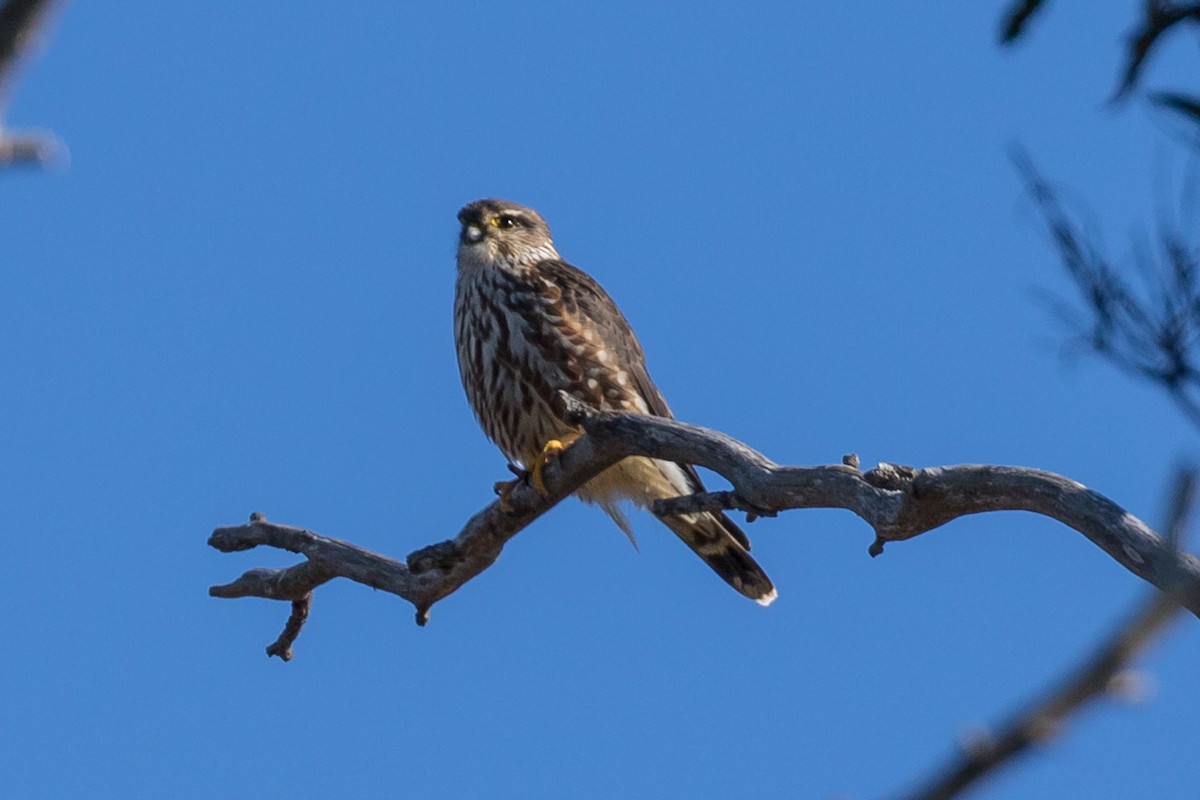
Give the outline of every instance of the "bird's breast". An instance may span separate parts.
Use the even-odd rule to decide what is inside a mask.
[[[566,391],[596,408],[649,412],[616,348],[604,339],[602,330],[567,303],[560,288],[549,282],[517,280],[497,270],[461,275],[456,289],[455,328],[460,375],[469,401],[485,433],[495,441],[509,458],[528,465],[548,440],[565,434],[572,428],[555,413],[557,391]]]
[[[553,337],[547,329],[546,314],[537,295],[519,283],[497,275],[485,274],[458,281],[455,305],[455,335],[460,374],[468,400],[485,433],[497,444],[509,459],[528,466],[547,441],[571,430],[553,411],[557,390],[570,387],[572,370],[569,362],[553,357]]]

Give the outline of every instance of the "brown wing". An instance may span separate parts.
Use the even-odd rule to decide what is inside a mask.
[[[561,291],[561,303],[566,314],[579,317],[600,334],[605,346],[615,353],[621,366],[634,382],[634,387],[646,403],[651,414],[670,419],[674,417],[664,397],[649,375],[644,351],[631,326],[615,302],[599,283],[586,273],[563,260],[545,260],[536,265],[537,272]],[[712,515],[719,519],[722,527],[745,549],[750,550],[750,541],[743,531],[724,513],[717,512]],[[696,493],[703,492],[705,488],[694,466],[687,464],[678,464],[686,476],[691,490]]]

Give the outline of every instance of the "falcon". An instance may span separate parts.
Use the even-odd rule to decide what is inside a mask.
[[[647,372],[644,352],[625,316],[597,281],[559,257],[546,221],[533,209],[505,200],[484,198],[461,208],[454,315],[457,357],[466,396],[484,432],[512,463],[532,472],[534,483],[542,492],[540,468],[582,432],[564,419],[555,398],[560,389],[596,408],[673,418],[669,407]],[[771,581],[749,554],[749,539],[725,514],[708,512],[658,518],[735,590],[765,606],[777,597]],[[625,499],[642,508],[659,499],[703,492],[704,488],[694,466],[632,456],[617,463],[583,485],[575,494],[586,502],[598,504],[632,540],[632,531],[618,504]],[[503,503],[512,485],[498,484]]]

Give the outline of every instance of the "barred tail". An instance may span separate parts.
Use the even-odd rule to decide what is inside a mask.
[[[747,539],[735,523],[722,513],[704,513],[678,516],[659,516],[660,520],[675,533],[715,572],[738,592],[764,606],[770,605],[777,597],[777,591],[769,578],[743,545]]]
[[[749,553],[749,540],[733,521],[720,512],[658,517],[723,579],[738,592],[766,606],[776,598],[776,591],[771,581]],[[598,503],[633,541],[632,532],[618,505],[620,499],[629,499],[639,506],[648,508],[655,500],[703,491],[702,483],[692,467],[641,457],[630,457],[619,462],[585,484],[577,493],[585,501]]]

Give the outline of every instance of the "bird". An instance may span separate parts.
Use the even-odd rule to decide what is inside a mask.
[[[595,279],[559,256],[546,220],[534,209],[507,200],[488,198],[469,203],[460,210],[454,309],[454,328],[457,358],[465,394],[482,429],[511,463],[530,473],[541,492],[540,467],[582,433],[579,427],[568,422],[556,395],[562,390],[595,408],[673,418],[670,408],[648,373],[643,348],[617,304]],[[657,517],[736,591],[766,607],[777,597],[776,588],[749,552],[749,538],[721,511]],[[577,490],[579,499],[599,505],[633,542],[632,530],[619,505],[624,499],[643,509],[656,500],[705,491],[695,466],[642,457],[628,457],[606,469]],[[503,503],[513,484],[497,484]]]

